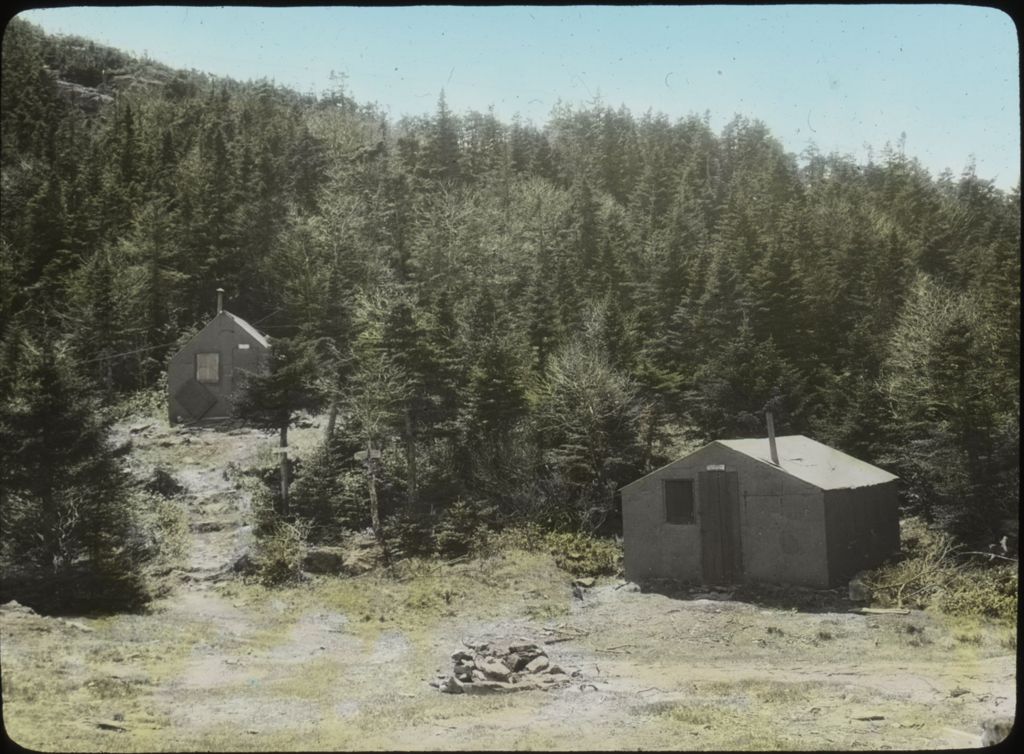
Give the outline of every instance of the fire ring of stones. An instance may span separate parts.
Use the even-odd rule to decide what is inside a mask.
[[[543,690],[569,684],[573,675],[578,675],[578,671],[570,674],[549,659],[544,648],[525,639],[513,639],[488,642],[474,642],[463,640],[466,650],[458,650],[451,655],[453,670],[450,675],[440,675],[429,683],[444,693],[486,694],[539,689]]]

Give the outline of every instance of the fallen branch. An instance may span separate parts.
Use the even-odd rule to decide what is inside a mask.
[[[452,560],[443,561],[433,566],[431,569],[432,572],[437,570],[445,566],[450,566],[458,563],[463,562],[469,559],[469,555],[464,555],[451,559]]]
[[[970,551],[962,553],[966,555],[977,555],[986,557],[990,559],[997,558],[1012,562],[1017,562],[1017,558],[1009,557],[990,552]]]
[[[574,627],[565,627],[560,626],[553,628],[547,628],[541,629],[546,633],[556,633],[571,636],[584,636],[588,635],[588,632],[582,630]]]
[[[861,608],[855,608],[850,611],[851,612],[859,614],[890,614],[907,615],[910,611],[906,609],[898,608],[871,608],[863,607]]]
[[[118,722],[103,720],[94,721],[95,726],[101,729],[119,732],[124,732],[128,731],[128,728]]]

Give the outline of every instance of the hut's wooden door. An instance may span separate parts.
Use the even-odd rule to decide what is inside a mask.
[[[728,471],[706,471],[698,473],[699,507],[702,559],[702,578],[704,583],[717,584],[738,581],[742,572],[740,537],[740,514],[737,473]]]

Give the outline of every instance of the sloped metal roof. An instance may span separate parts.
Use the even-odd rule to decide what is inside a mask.
[[[266,337],[245,320],[223,309],[223,314],[227,315],[235,323],[258,342],[262,346],[269,348],[270,344]]]
[[[777,436],[776,444],[779,460],[779,469],[801,480],[824,490],[856,488],[880,484],[898,479],[895,475],[868,463],[802,435]],[[751,439],[720,440],[716,443],[772,466],[768,438],[753,438]]]
[[[717,445],[723,446],[761,462],[823,490],[850,489],[875,485],[897,480],[898,476],[802,435],[777,436],[776,443],[779,460],[778,467],[771,462],[768,438],[757,438],[714,441],[623,486],[622,491],[630,487],[683,459]]]

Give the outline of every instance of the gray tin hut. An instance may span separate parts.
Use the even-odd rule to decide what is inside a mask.
[[[842,584],[858,571],[880,564],[900,547],[896,476],[799,434],[769,439],[717,440],[621,488],[625,575],[629,580],[664,579],[719,585],[747,581],[826,587]]]
[[[269,344],[265,336],[243,319],[223,309],[223,289],[218,289],[218,314],[171,358],[167,375],[168,408],[170,423],[228,418],[232,412],[232,400],[244,373],[261,373],[266,369]]]

